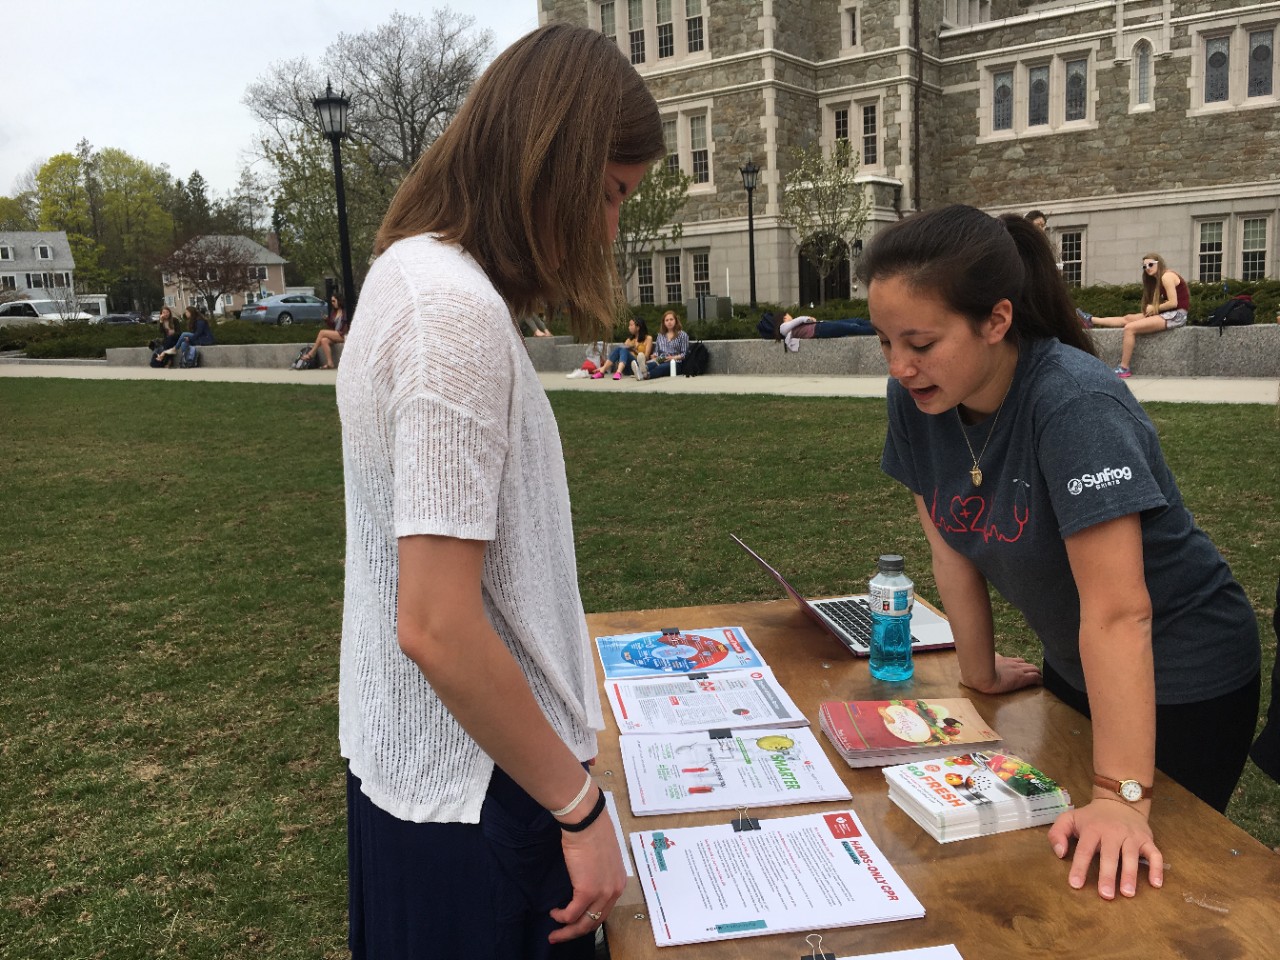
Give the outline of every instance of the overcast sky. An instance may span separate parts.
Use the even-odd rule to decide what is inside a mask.
[[[360,33],[384,23],[395,10],[423,17],[439,6],[466,13],[494,34],[494,54],[538,25],[538,0],[419,0],[418,4],[380,0],[64,0],[6,4],[4,62],[9,97],[0,117],[0,195],[13,195],[17,178],[55,154],[72,151],[83,137],[96,148],[116,147],[154,165],[166,164],[173,176],[185,179],[197,168],[219,196],[233,187],[253,145],[256,122],[242,102],[246,88],[274,62],[304,56],[315,62],[338,33]]]

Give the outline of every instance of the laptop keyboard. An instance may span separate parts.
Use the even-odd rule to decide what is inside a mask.
[[[819,601],[813,605],[824,617],[853,643],[865,650],[869,650],[872,631],[872,620],[869,608],[864,601],[847,599]]]

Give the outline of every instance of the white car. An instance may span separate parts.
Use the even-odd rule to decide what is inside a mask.
[[[51,323],[57,324],[66,321],[87,321],[93,319],[91,315],[77,309],[69,309],[63,304],[53,300],[20,300],[0,304],[0,325],[10,325],[28,322]]]

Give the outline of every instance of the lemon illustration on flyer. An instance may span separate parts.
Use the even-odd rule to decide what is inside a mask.
[[[761,667],[766,665],[741,626],[724,626],[685,631],[674,628],[646,632],[597,637],[596,642],[606,678],[610,680],[645,677],[666,674],[687,674]]]

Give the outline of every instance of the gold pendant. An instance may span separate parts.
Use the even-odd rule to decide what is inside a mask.
[[[983,474],[979,466],[975,464],[970,472],[972,482],[975,487],[981,487],[983,480]]]

